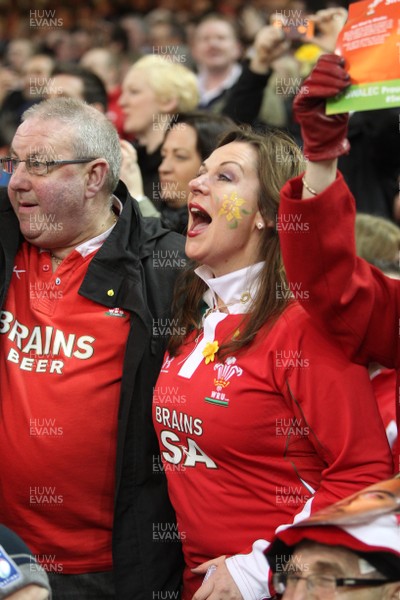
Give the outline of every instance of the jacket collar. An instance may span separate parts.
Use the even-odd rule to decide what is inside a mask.
[[[170,232],[160,226],[159,219],[141,217],[138,204],[129,194],[125,185],[121,181],[113,194],[123,203],[123,209],[115,226],[90,263],[86,275],[79,291],[80,294],[94,301],[106,306],[124,308],[132,312],[136,312],[145,321],[148,316],[148,310],[146,304],[146,293],[143,282],[142,260],[151,257],[156,240]]]

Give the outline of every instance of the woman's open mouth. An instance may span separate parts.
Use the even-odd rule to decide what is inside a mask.
[[[198,235],[205,231],[212,221],[211,217],[200,205],[191,202],[188,207],[189,209],[189,226],[187,234],[190,238]]]

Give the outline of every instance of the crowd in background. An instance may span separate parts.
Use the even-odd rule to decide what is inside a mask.
[[[251,57],[257,34],[280,12],[294,22],[327,8],[341,6],[340,0],[333,2],[294,0],[256,0],[252,2],[198,0],[190,3],[186,1],[172,3],[166,0],[156,3],[143,1],[131,3],[103,1],[65,6],[43,2],[34,6],[8,3],[0,18],[0,146],[4,155],[23,111],[33,103],[51,94],[49,76],[62,65],[86,67],[100,77],[106,88],[108,113],[123,138],[134,141],[135,135],[125,130],[123,110],[118,102],[124,77],[134,62],[143,55],[154,55],[199,73],[200,107],[227,114],[237,121],[257,121],[272,127],[287,129],[301,143],[297,126],[291,120],[291,103],[303,79],[322,52],[332,50],[331,45],[325,43],[325,28],[317,26],[314,40],[292,41],[289,50],[272,63],[272,73],[262,95],[259,90],[255,114],[250,96],[248,111],[233,114],[229,107],[225,109],[207,88],[213,85],[206,70],[220,68],[219,82],[224,88],[233,87],[240,75],[243,61]],[[381,129],[374,116],[369,120],[364,114],[354,127],[356,139],[351,147],[358,146],[356,158],[341,166],[355,195],[359,210],[398,220],[397,178],[399,167],[392,151],[394,140],[385,141],[395,134],[393,124],[398,112],[388,119],[386,110]],[[213,32],[201,42],[195,43],[200,21],[210,14],[218,14],[231,24],[231,31]],[[379,150],[376,157],[365,156],[365,129],[371,129],[371,123]],[[365,177],[365,161],[383,161],[381,151],[383,146],[385,166],[381,171],[375,165],[365,185],[359,180]],[[373,198],[365,199],[362,192],[378,187]],[[362,170],[355,167],[356,161],[364,163]],[[371,179],[381,178],[379,185]]]
[[[205,0],[173,2],[103,2],[59,4],[43,2],[34,6],[8,3],[0,18],[0,149],[4,157],[24,110],[43,98],[55,95],[72,95],[105,110],[116,126],[121,138],[134,143],[132,147],[142,146],[141,132],[129,126],[129,107],[121,95],[127,73],[140,57],[150,55],[196,73],[200,96],[174,108],[170,114],[199,108],[226,115],[236,121],[285,129],[302,145],[298,126],[292,119],[291,108],[293,99],[320,54],[334,49],[333,36],[324,16],[326,9],[337,9],[344,16],[347,5],[340,1],[304,0],[256,0],[252,2]],[[399,222],[400,206],[398,192],[399,160],[396,152],[398,109],[356,114],[350,122],[351,154],[341,160],[340,167],[355,197],[359,211],[378,215]],[[293,39],[273,57],[265,72],[251,66],[264,29],[281,15],[293,23],[305,22],[311,14],[315,20],[315,32],[311,39]],[[147,156],[137,158],[145,184],[129,190],[136,196],[146,194],[161,214],[166,205],[157,206],[158,181],[153,187],[154,176],[146,171],[157,172],[160,162],[159,151],[165,127],[153,124],[153,148],[146,147]],[[79,69],[87,69],[101,80],[75,81],[88,76]],[[125,160],[133,164],[130,147],[124,146]],[[210,26],[203,21],[216,15],[220,22]],[[135,106],[136,120],[142,118],[141,107]],[[250,75],[246,70],[250,63]]]

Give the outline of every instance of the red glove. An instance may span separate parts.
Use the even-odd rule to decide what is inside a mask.
[[[303,142],[303,152],[306,158],[314,162],[333,159],[349,152],[350,146],[347,136],[348,120],[348,113],[329,115],[325,115],[325,102],[327,98],[335,96],[350,85],[350,78],[343,66],[344,62],[343,58],[334,54],[325,54],[320,57],[309,77],[305,79],[302,86],[293,103],[293,112],[295,120],[300,123]]]

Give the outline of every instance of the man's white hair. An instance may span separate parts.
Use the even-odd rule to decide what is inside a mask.
[[[71,136],[72,146],[77,158],[104,158],[110,166],[106,181],[107,191],[113,192],[118,182],[122,158],[118,134],[114,126],[104,114],[80,100],[70,98],[60,97],[42,101],[26,110],[21,117],[24,122],[29,119],[56,120],[71,127]]]

